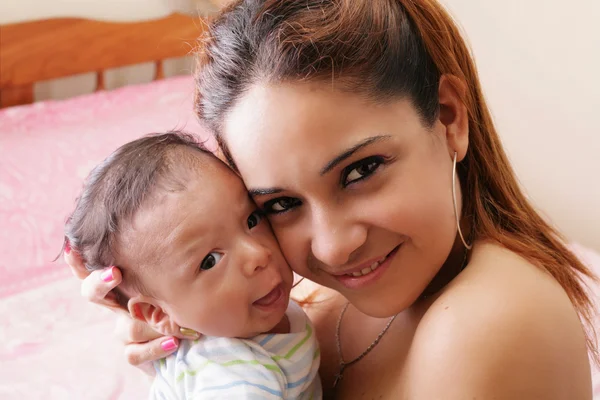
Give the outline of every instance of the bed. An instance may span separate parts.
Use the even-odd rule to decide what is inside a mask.
[[[0,316],[0,399],[145,399],[149,383],[146,377],[125,363],[120,346],[112,336],[114,317],[112,313],[83,301],[79,294],[79,284],[61,260],[53,261],[61,248],[63,223],[81,187],[81,182],[93,166],[120,144],[147,133],[175,129],[183,129],[201,136],[205,136],[192,114],[193,81],[190,76],[164,78],[162,63],[164,59],[186,55],[193,49],[203,26],[199,19],[179,14],[174,14],[157,20],[129,23],[115,23],[77,19],[57,19],[0,26],[0,216]],[[97,77],[97,90],[93,93],[61,101],[34,102],[33,85],[39,81],[78,74],[93,71]],[[104,90],[103,70],[143,62],[156,62],[155,81],[145,84],[125,87],[110,91]],[[586,263],[600,273],[600,254],[573,243],[572,247]],[[596,372],[595,393],[600,400],[600,375]]]
[[[77,283],[61,260],[54,261],[61,247],[62,225],[81,187],[81,181],[91,168],[119,145],[147,133],[180,128],[202,135],[192,113],[193,82],[191,76],[163,77],[162,63],[165,59],[184,56],[192,51],[203,26],[199,19],[178,13],[160,19],[133,23],[113,23],[80,19],[58,19],[0,26],[0,169],[0,249],[3,255],[0,268],[0,399],[146,399],[148,380],[123,360],[122,352],[112,335],[114,320],[113,314],[81,300]],[[34,102],[33,83],[86,72],[96,72],[97,86],[95,93],[60,101]],[[103,90],[103,71],[107,69],[150,61],[157,65],[154,82],[109,91]]]

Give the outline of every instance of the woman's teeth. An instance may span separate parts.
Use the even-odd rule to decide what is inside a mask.
[[[378,268],[385,260],[387,257],[387,255],[380,260],[375,262],[369,267],[364,268],[360,271],[354,272],[350,274],[346,274],[346,275],[356,277],[364,276],[372,272]]]

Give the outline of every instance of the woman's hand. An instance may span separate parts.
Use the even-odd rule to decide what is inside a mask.
[[[82,296],[91,302],[108,308],[114,311],[129,314],[126,310],[119,306],[116,300],[116,295],[112,290],[121,283],[122,275],[119,269],[115,267],[110,267],[103,270],[99,270],[91,272],[87,270],[83,262],[77,253],[71,250],[70,246],[67,244],[64,251],[64,259],[74,275],[79,279],[83,280],[81,291]]]
[[[140,369],[150,376],[154,376],[155,372],[152,362],[165,357],[177,350],[180,341],[175,337],[164,336],[157,332],[151,329],[149,325],[144,322],[130,318],[124,315],[119,315],[115,331],[117,337],[125,346],[125,355],[128,363]]]
[[[171,336],[164,336],[154,331],[145,322],[131,318],[129,312],[120,306],[116,299],[116,295],[111,291],[121,283],[122,275],[118,267],[111,267],[101,270],[89,272],[79,256],[67,245],[64,252],[64,259],[76,277],[83,280],[81,290],[82,296],[91,302],[108,308],[119,314],[115,331],[117,338],[125,344],[125,353],[128,363],[141,369],[149,375],[155,375],[151,362],[167,356],[175,351],[179,344],[177,337]],[[193,331],[183,330],[187,335],[181,334],[181,338],[195,339],[199,335]]]

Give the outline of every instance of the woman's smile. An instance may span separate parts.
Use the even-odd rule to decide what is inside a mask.
[[[330,274],[344,286],[349,289],[356,290],[366,287],[378,281],[380,277],[384,275],[386,271],[390,267],[394,260],[395,256],[402,246],[402,244],[400,244],[387,254],[381,257],[376,258],[363,263],[357,267],[352,268],[341,273]]]

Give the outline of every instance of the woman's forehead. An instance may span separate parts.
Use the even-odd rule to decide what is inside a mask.
[[[292,84],[258,85],[241,98],[228,114],[224,122],[224,140],[235,162],[246,180],[251,165],[253,174],[259,174],[261,167],[288,164],[286,168],[297,169],[317,160],[324,164],[345,150],[373,137],[380,136],[405,137],[421,129],[419,117],[408,100],[383,103],[369,102],[362,96],[329,89],[322,84],[312,83],[290,83]]]

